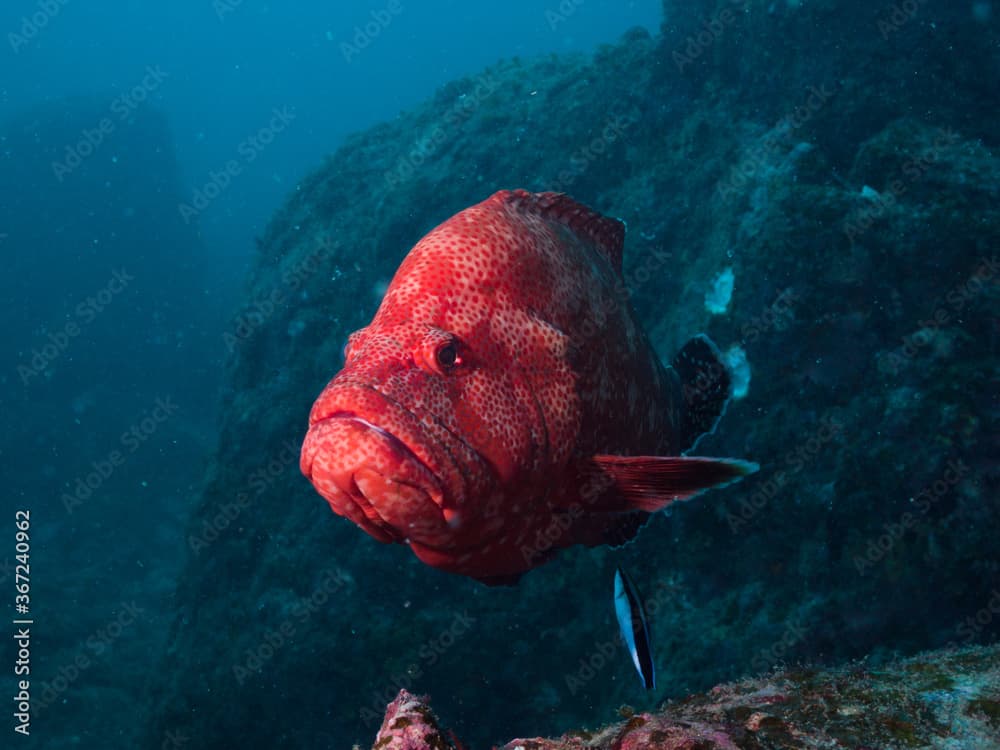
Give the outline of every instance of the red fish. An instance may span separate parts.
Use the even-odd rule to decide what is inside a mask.
[[[344,366],[315,401],[301,455],[301,469],[334,510],[382,542],[406,543],[425,564],[493,584],[508,584],[564,547],[623,543],[633,537],[649,514],[712,487],[725,485],[757,469],[744,461],[683,456],[701,435],[713,429],[729,397],[730,380],[714,346],[703,336],[691,340],[667,368],[660,363],[628,304],[622,274],[624,226],[556,193],[536,193],[503,191],[447,220],[419,241],[400,265],[371,324],[348,337]]]

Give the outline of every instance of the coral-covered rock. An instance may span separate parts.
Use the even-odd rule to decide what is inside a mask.
[[[625,720],[594,731],[581,730],[553,739],[532,738],[510,740],[501,750],[794,750],[824,750],[828,748],[932,747],[986,750],[1000,747],[1000,647],[931,653],[874,670],[861,665],[829,671],[791,671],[725,685],[666,706],[658,712],[633,713],[624,707]],[[390,706],[373,750],[439,750],[447,745],[425,701],[402,691]]]
[[[427,698],[414,696],[402,689],[398,696],[387,708],[383,723],[374,745],[375,750],[449,750],[453,747],[443,734],[436,719],[427,704]]]

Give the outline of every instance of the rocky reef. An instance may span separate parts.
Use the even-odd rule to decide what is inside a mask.
[[[867,656],[867,669],[928,648],[991,642],[1000,631],[992,600],[1000,586],[1000,495],[997,466],[1000,173],[997,94],[986,84],[1000,73],[997,14],[958,5],[916,3],[912,14],[858,0],[798,2],[667,1],[661,35],[636,30],[589,58],[512,59],[444,87],[424,106],[352,138],[297,187],[262,238],[243,308],[226,336],[233,352],[220,444],[186,539],[191,555],[177,592],[170,643],[150,681],[149,745],[177,731],[208,746],[316,748],[368,742],[398,690],[432,694],[445,723],[477,748],[516,735],[551,734],[606,721],[623,702],[648,710],[617,636],[610,599],[614,565],[624,564],[647,594],[664,698],[675,698],[791,662],[836,663]],[[634,304],[664,360],[695,332],[712,335],[741,376],[740,396],[698,452],[752,458],[763,468],[752,480],[654,517],[634,543],[620,550],[575,550],[528,575],[515,589],[491,589],[423,567],[405,548],[381,546],[330,511],[297,471],[297,455],[311,401],[340,366],[345,336],[369,320],[385,284],[409,247],[438,222],[500,188],[557,189],[627,223],[625,277]]]
[[[860,664],[833,670],[795,670],[718,686],[708,692],[671,703],[656,712],[638,713],[626,705],[619,708],[622,721],[594,730],[577,730],[554,739],[525,738],[508,741],[501,750],[780,750],[820,750],[826,748],[925,747],[987,750],[1000,747],[1000,650],[994,647],[927,654],[872,670]],[[453,733],[444,731],[424,698],[416,697],[403,690],[389,706],[372,750],[446,750],[463,746]]]

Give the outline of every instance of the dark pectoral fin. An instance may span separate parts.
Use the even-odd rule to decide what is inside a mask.
[[[694,447],[700,437],[713,431],[730,398],[731,382],[729,372],[716,346],[703,334],[689,340],[675,357],[671,364],[678,376],[681,384],[682,410],[679,427],[680,447],[681,453]]]
[[[688,499],[708,489],[727,485],[757,471],[759,466],[754,463],[740,460],[698,457],[617,456],[609,455],[596,455],[591,460],[593,466],[605,475],[624,500],[626,507],[619,510],[633,509],[651,512],[659,511],[674,501]]]

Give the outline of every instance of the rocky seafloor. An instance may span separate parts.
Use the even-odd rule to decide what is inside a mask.
[[[295,189],[262,238],[241,314],[227,336],[234,349],[220,443],[187,537],[190,558],[181,580],[168,648],[150,678],[145,744],[158,746],[172,736],[198,737],[197,746],[316,748],[370,743],[398,690],[434,695],[435,712],[472,747],[607,723],[626,702],[637,711],[783,664],[836,664],[865,656],[869,670],[929,648],[993,642],[1000,629],[991,601],[1000,584],[1000,498],[997,463],[1000,208],[998,10],[929,2],[901,18],[890,4],[816,0],[800,3],[667,1],[661,35],[636,30],[590,58],[513,59],[443,88],[424,106],[352,138]],[[386,282],[407,250],[433,225],[500,188],[558,189],[627,223],[625,274],[634,304],[664,360],[694,333],[707,332],[736,361],[745,355],[750,381],[699,453],[757,460],[762,470],[748,481],[659,515],[625,549],[570,550],[510,588],[493,589],[422,566],[405,548],[381,546],[329,510],[297,471],[297,455],[311,401],[340,366],[345,335],[369,321]],[[610,580],[617,564],[626,566],[650,599],[661,690],[645,697],[618,642]]]
[[[799,669],[714,687],[712,691],[673,702],[658,711],[638,713],[626,705],[619,708],[620,721],[592,730],[579,729],[557,738],[522,738],[508,741],[501,750],[757,750],[762,748],[805,750],[845,747],[853,748],[918,747],[982,750],[1000,747],[1000,650],[990,647],[923,655],[873,670],[860,664],[831,670]],[[372,750],[446,750],[463,747],[460,738],[442,727],[426,699],[403,690],[389,706]]]

